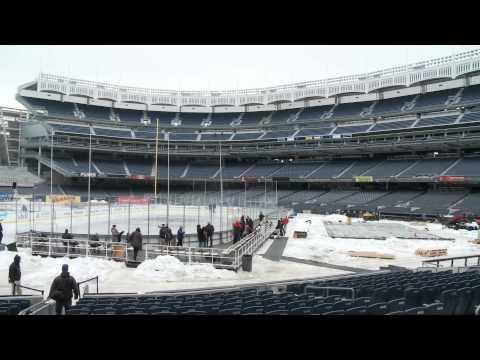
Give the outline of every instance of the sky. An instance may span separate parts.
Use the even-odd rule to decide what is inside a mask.
[[[0,50],[0,106],[18,108],[24,108],[14,99],[18,86],[33,80],[42,72],[82,79],[130,86],[171,90],[222,90],[266,87],[306,81],[319,80],[331,77],[353,75],[435,58],[480,48],[480,45],[471,46],[447,45],[422,45],[410,46],[388,45],[325,46],[275,45],[208,45],[156,45],[108,46],[102,45],[90,46],[40,45],[1,45]]]

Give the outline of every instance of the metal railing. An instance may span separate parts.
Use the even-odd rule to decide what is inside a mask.
[[[480,254],[475,254],[473,255],[456,256],[448,257],[444,257],[425,260],[422,261],[422,266],[426,266],[428,264],[435,264],[437,268],[440,267],[440,263],[445,262],[450,262],[450,267],[454,268],[454,261],[457,260],[464,260],[464,266],[467,267],[468,265],[468,259],[472,258],[477,259],[476,266],[480,265]]]
[[[80,291],[80,284],[81,285],[90,281],[95,280],[96,282],[96,294],[100,293],[99,292],[99,280],[98,275],[94,277],[80,282],[77,282],[77,287],[78,285]],[[87,284],[84,288],[84,294],[88,294],[89,293],[89,289]],[[79,291],[79,292],[81,296],[81,292]]]
[[[14,288],[13,290],[14,294],[17,287],[21,288],[22,289],[26,289],[37,292],[41,293],[42,297],[44,296],[44,290],[37,289],[29,287],[22,285],[14,284]]]

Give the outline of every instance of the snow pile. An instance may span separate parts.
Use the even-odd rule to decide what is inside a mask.
[[[157,256],[156,258],[144,261],[135,269],[134,274],[135,277],[146,278],[153,280],[157,280],[171,282],[201,280],[211,279],[220,280],[234,279],[239,278],[235,272],[224,269],[216,269],[212,264],[185,264],[173,256]]]

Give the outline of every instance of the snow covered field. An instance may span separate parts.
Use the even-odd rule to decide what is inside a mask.
[[[110,234],[110,226],[116,223],[118,230],[127,232],[135,230],[136,227],[140,227],[143,234],[148,234],[148,226],[151,234],[158,234],[158,225],[167,223],[167,205],[131,205],[130,211],[127,205],[112,205],[110,209],[105,203],[92,204],[91,213],[91,233]],[[0,216],[4,230],[3,244],[8,244],[15,241],[15,232],[25,232],[31,230],[50,232],[51,224],[50,216],[51,206],[47,203],[35,203],[35,220],[27,213],[22,212],[22,204],[18,204],[17,224],[15,220],[15,206],[8,206],[0,202]],[[172,205],[169,209],[169,220],[170,226],[175,233],[179,226],[185,226],[186,233],[196,233],[196,226],[199,223],[205,226],[210,220],[218,232],[220,228],[220,206],[216,208],[215,212],[211,214],[207,206],[176,206]],[[56,205],[54,211],[54,232],[63,232],[66,228],[73,233],[86,233],[88,225],[88,209],[87,204],[75,205],[72,210],[69,205]],[[267,214],[269,210],[258,208],[249,208],[245,210],[241,207],[224,207],[222,222],[224,230],[230,229],[234,219],[239,217],[243,214],[257,218],[260,210]],[[27,209],[29,209],[28,203],[26,203]]]
[[[448,248],[448,256],[472,254],[480,254],[480,245],[476,245],[469,242],[477,237],[477,231],[456,230],[445,228],[440,224],[430,223],[381,220],[380,223],[398,223],[407,225],[420,230],[427,229],[432,233],[441,237],[454,238],[456,241],[416,240],[408,240],[391,237],[385,240],[365,239],[354,239],[332,238],[328,236],[323,222],[326,221],[347,223],[346,215],[325,215],[299,214],[288,224],[287,235],[289,239],[283,255],[303,259],[314,260],[337,265],[341,265],[375,270],[382,266],[394,265],[414,268],[420,266],[425,258],[414,255],[417,248]],[[393,254],[397,258],[393,260],[371,259],[352,257],[348,255],[348,251],[366,251]],[[294,230],[307,230],[309,236],[305,239],[293,239]],[[352,219],[353,223],[362,219]]]

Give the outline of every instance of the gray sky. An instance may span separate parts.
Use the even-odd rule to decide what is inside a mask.
[[[26,46],[5,46],[0,46],[0,106],[20,108],[22,107],[14,98],[18,86],[35,79],[40,72],[62,75],[83,79],[132,86],[162,89],[203,90],[216,90],[250,88],[280,85],[289,83],[322,79],[330,77],[351,75],[434,58],[479,48],[480,46],[419,46],[270,46],[228,46],[224,45],[210,46]]]

